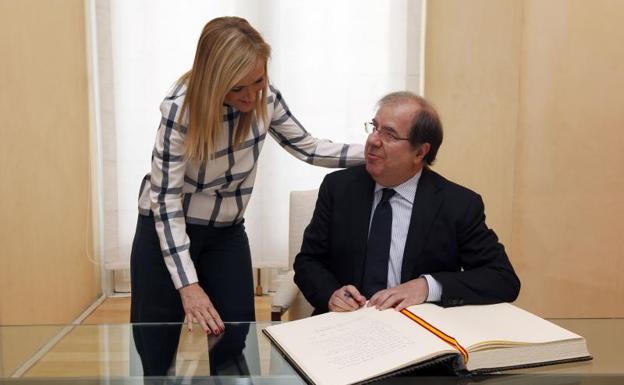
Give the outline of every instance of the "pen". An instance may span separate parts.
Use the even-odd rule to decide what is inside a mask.
[[[357,304],[359,309],[360,308],[365,304],[363,304],[356,300],[350,292],[346,291],[345,291],[343,295],[346,299],[352,298]]]

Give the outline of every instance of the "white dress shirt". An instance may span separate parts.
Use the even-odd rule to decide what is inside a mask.
[[[391,241],[390,252],[388,264],[388,271],[387,288],[395,287],[401,284],[401,272],[405,246],[411,218],[414,200],[422,170],[405,182],[393,188],[396,192],[389,201],[392,208],[392,218]],[[435,302],[441,300],[442,289],[441,284],[428,274],[421,275],[427,280],[429,289],[426,302]],[[372,208],[372,214],[380,201],[382,196],[382,190],[387,187],[376,183]],[[372,215],[368,226],[370,232],[370,223],[372,223]]]

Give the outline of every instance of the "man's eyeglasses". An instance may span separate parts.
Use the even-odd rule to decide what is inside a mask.
[[[365,122],[364,124],[366,133],[371,134],[376,133],[383,142],[387,143],[391,143],[401,141],[406,141],[410,139],[397,136],[394,132],[384,127],[380,128],[376,127],[373,122]]]

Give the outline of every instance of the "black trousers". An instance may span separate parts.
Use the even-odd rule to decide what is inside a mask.
[[[253,279],[249,244],[243,223],[228,227],[215,227],[187,224],[187,233],[191,242],[190,253],[198,275],[199,283],[209,297],[224,322],[255,321],[253,290]],[[133,324],[180,322],[184,319],[184,312],[179,293],[174,286],[164,261],[155,227],[153,216],[139,215],[131,255],[131,320]],[[134,325],[133,330],[134,341],[143,364],[144,376],[162,376],[167,375],[174,362],[180,335],[181,325]],[[244,347],[244,335],[239,335],[243,340],[240,346]]]

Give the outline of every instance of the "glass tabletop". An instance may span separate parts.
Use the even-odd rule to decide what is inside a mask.
[[[59,384],[63,383],[80,384],[159,384],[163,383],[198,384],[305,384],[305,382],[262,332],[269,322],[252,323],[227,323],[225,332],[218,336],[207,336],[198,326],[189,331],[181,324],[118,324],[102,325],[0,326],[0,383],[23,384],[38,383]],[[594,361],[512,371],[504,374],[473,377],[454,377],[444,373],[414,373],[377,382],[391,384],[432,383],[484,383],[519,384],[524,383],[557,384],[593,383],[597,384],[624,383],[624,366],[620,363],[623,356],[619,349],[624,341],[624,319],[594,319],[574,320],[552,320],[586,338]]]
[[[43,326],[0,326],[0,342],[1,351],[0,379],[102,378],[163,377],[197,378],[208,377],[270,377],[273,381],[282,376],[290,383],[300,383],[298,375],[262,334],[262,329],[270,323],[227,323],[224,332],[218,336],[208,336],[196,325],[191,332],[183,324],[121,324],[99,325]]]

